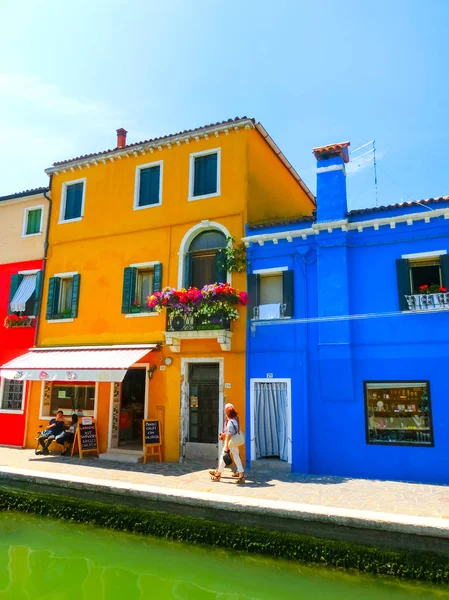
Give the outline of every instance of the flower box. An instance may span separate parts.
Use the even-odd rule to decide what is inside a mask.
[[[14,314],[8,315],[5,319],[4,324],[5,328],[28,328],[33,327],[35,323],[35,319],[31,317],[27,316],[20,316]]]
[[[436,293],[430,293],[406,295],[405,297],[410,311],[419,311],[436,310],[449,309],[449,293],[445,292],[440,292]]]

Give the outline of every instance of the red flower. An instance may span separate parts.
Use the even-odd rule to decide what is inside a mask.
[[[443,287],[441,287],[440,286],[439,291],[445,293],[447,292],[447,289]]]
[[[419,286],[419,290],[427,290],[429,286],[427,285],[421,285],[423,286]]]

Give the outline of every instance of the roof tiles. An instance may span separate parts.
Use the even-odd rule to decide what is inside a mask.
[[[398,203],[389,205],[359,209],[349,211],[348,216],[366,214],[374,212],[378,212],[388,210],[402,208],[417,206],[424,204],[425,205],[432,203],[449,202],[449,196],[445,196],[443,197],[439,197],[407,202]]]
[[[49,187],[41,187],[27,190],[3,196],[0,197],[0,202],[9,200],[18,199],[24,197],[41,194],[45,193],[49,191]]]

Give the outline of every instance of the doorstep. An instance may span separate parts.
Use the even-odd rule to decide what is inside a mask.
[[[116,462],[131,463],[136,464],[142,462],[144,454],[143,451],[138,450],[112,449],[108,449],[107,453],[102,453],[99,455],[99,459],[104,460]]]

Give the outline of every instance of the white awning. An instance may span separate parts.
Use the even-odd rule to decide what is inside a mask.
[[[24,275],[22,280],[14,295],[13,299],[11,300],[10,307],[11,312],[25,312],[26,303],[31,296],[35,290],[36,284],[36,274],[32,274],[30,275]]]
[[[27,380],[40,381],[71,381],[122,382],[129,368],[158,346],[154,344],[133,346],[87,347],[78,348],[72,347],[45,349],[36,348],[16,358],[1,366],[0,377],[22,381]]]

